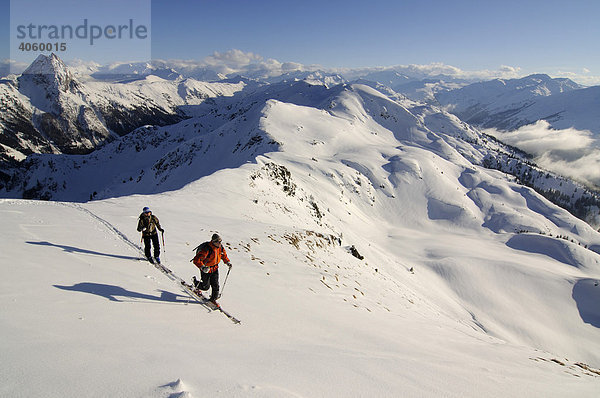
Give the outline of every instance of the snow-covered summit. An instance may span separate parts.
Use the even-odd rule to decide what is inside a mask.
[[[73,75],[61,59],[53,53],[51,55],[47,56],[41,53],[22,74],[20,80],[23,80],[25,76],[31,75],[44,76],[54,85],[62,91],[68,91],[71,87],[74,81]]]
[[[62,60],[52,53],[49,57],[41,53],[28,68],[18,77],[19,91],[30,99],[33,105],[42,110],[53,113],[60,113],[62,108],[60,104],[68,93],[80,95],[81,85],[76,79]]]

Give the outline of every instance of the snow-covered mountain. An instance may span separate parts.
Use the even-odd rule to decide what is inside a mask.
[[[436,97],[440,104],[448,109],[464,121],[477,126],[505,130],[514,130],[524,125],[534,123],[539,120],[547,120],[556,128],[573,127],[576,122],[579,126],[589,125],[590,119],[594,119],[597,112],[589,112],[597,109],[598,104],[592,93],[596,88],[585,89],[573,81],[563,78],[551,78],[547,75],[537,74],[518,79],[500,79],[472,84],[455,90],[439,92]],[[580,107],[584,107],[581,112],[576,113]],[[581,115],[588,115],[582,119]]]
[[[460,89],[438,93],[436,97],[445,108],[466,122],[477,127],[486,129],[487,133],[530,154],[531,160],[548,169],[581,182],[597,192],[600,191],[600,110],[600,86],[584,88],[567,79],[552,79],[545,75],[533,75],[522,79],[504,80],[497,80],[469,85]]]
[[[245,78],[266,83],[275,83],[294,80],[308,80],[319,81],[331,84],[366,81],[385,86],[416,101],[435,102],[435,94],[444,91],[453,90],[481,80],[479,77],[471,77],[453,67],[437,64],[426,66],[411,65],[407,66],[350,69],[338,68],[326,68],[316,65],[306,65],[290,62],[281,62],[272,59],[266,60],[254,54],[247,54],[233,50],[230,52],[209,57],[203,61],[161,60],[131,63],[117,63],[106,65],[73,61],[71,67],[78,77],[92,76],[95,80],[116,81],[142,79],[152,74],[171,81],[179,77],[210,82],[216,82],[241,76]]]
[[[174,65],[165,61],[155,60],[151,62],[127,63],[121,63],[106,65],[97,65],[91,68],[78,68],[81,76],[90,76],[97,80],[106,81],[120,81],[127,80],[142,79],[150,75],[158,76],[166,80],[175,80],[184,78],[188,78],[200,81],[210,82],[223,80],[227,77],[208,68],[196,65],[182,64]]]
[[[359,74],[361,80],[376,82],[406,96],[415,101],[421,101],[431,103],[436,103],[435,97],[437,93],[451,91],[465,86],[474,82],[445,75],[432,76],[416,73],[410,76],[392,69]]]
[[[102,145],[143,125],[163,125],[172,124],[186,118],[185,106],[198,104],[212,97],[232,95],[245,87],[246,83],[239,81],[235,83],[208,83],[179,77],[169,80],[153,75],[143,76],[139,80],[115,82],[106,82],[76,77],[55,54],[48,56],[40,55],[22,75],[0,81],[0,102],[2,110],[0,114],[1,144],[0,154],[5,166],[11,159],[21,160],[31,153],[65,153],[70,154],[87,153]]]
[[[600,116],[598,111],[600,107],[600,85],[587,88],[566,91],[552,95],[537,98],[517,112],[506,115],[503,122],[488,122],[495,127],[504,130],[513,130],[523,126],[535,123],[541,120],[547,121],[552,128],[557,130],[573,128],[592,132],[594,136],[600,137]]]
[[[257,87],[239,96],[220,96],[185,109],[194,118],[166,127],[150,126],[141,128],[87,156],[80,157],[35,155],[28,158],[21,166],[26,171],[15,176],[4,187],[5,196],[83,201],[139,193],[150,193],[178,189],[223,167],[237,167],[279,147],[281,140],[275,139],[264,129],[262,120],[267,118],[265,111],[273,100],[318,109],[334,116],[341,103],[346,103],[350,91],[354,97],[353,101],[364,105],[343,110],[346,118],[359,120],[363,125],[369,119],[392,131],[410,132],[423,131],[441,134],[467,154],[472,163],[504,171],[513,175],[522,183],[535,188],[549,198],[595,226],[600,224],[597,214],[600,197],[579,184],[535,167],[525,155],[493,141],[451,115],[433,106],[426,106],[410,100],[379,84],[332,85],[312,80],[275,83]],[[139,91],[153,98],[160,97],[160,91],[165,89],[164,81],[150,75],[145,79],[132,83],[140,86]],[[155,92],[148,81],[152,79],[159,81]]]
[[[143,127],[86,155],[37,155],[28,160],[29,174],[21,186],[33,196],[69,201],[58,203],[3,199],[0,208],[5,227],[13,231],[0,245],[0,258],[8,271],[1,282],[4,296],[2,386],[4,395],[109,396],[454,396],[596,396],[600,375],[600,289],[600,233],[497,168],[512,167],[522,180],[538,170],[524,158],[438,107],[392,98],[369,86],[358,84],[329,85],[298,81],[266,85],[233,97],[218,97],[193,106],[194,117],[170,126]],[[142,206],[150,206],[167,231],[163,259],[174,272],[188,280],[197,272],[189,262],[194,246],[219,231],[234,264],[220,303],[243,321],[239,328],[221,315],[187,303],[175,285],[147,263],[138,262],[136,220]],[[561,182],[574,195],[584,195],[583,188],[548,172],[535,180],[557,190]],[[47,360],[60,354],[68,359],[47,367]]]

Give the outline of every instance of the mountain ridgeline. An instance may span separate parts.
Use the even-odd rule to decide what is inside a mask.
[[[4,197],[53,200],[84,201],[142,193],[149,194],[177,189],[224,168],[237,168],[274,153],[304,154],[294,161],[310,164],[338,162],[352,169],[371,186],[371,198],[376,190],[394,198],[400,181],[392,181],[398,169],[405,169],[407,175],[421,175],[421,163],[430,156],[440,157],[467,170],[479,167],[501,171],[520,184],[530,187],[596,228],[600,225],[600,196],[596,190],[537,167],[529,155],[480,132],[477,127],[514,128],[543,119],[559,124],[574,118],[567,109],[559,113],[555,108],[579,94],[594,101],[586,92],[597,88],[584,88],[567,79],[552,79],[544,75],[534,75],[521,79],[470,84],[463,81],[448,82],[448,77],[417,79],[395,73],[371,73],[352,83],[342,76],[314,73],[263,80],[210,75],[220,81],[199,81],[169,68],[151,70],[147,73],[114,80],[75,76],[58,57],[40,55],[23,74],[0,81],[0,126],[2,130],[0,195]],[[373,152],[373,157],[388,159],[388,163],[374,167],[356,161],[351,155],[337,160],[344,144],[319,159],[318,154],[330,145],[316,135],[307,147],[297,140],[308,132],[341,129],[337,133],[346,135],[349,128],[368,146],[390,133],[389,148]],[[288,106],[287,110],[297,121],[296,126],[272,126],[273,112]],[[421,148],[423,158],[406,163],[395,150],[399,148]],[[595,113],[581,122],[589,127],[595,122]],[[446,183],[447,175],[432,181],[431,186]],[[460,190],[465,187],[457,177],[455,182]],[[426,96],[419,87],[430,87]],[[533,111],[539,108],[553,115]],[[455,203],[460,207],[469,207],[464,203]]]

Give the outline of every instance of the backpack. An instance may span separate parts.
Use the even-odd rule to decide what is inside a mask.
[[[195,259],[199,252],[208,250],[209,252],[208,256],[206,257],[210,256],[211,252],[214,250],[210,244],[211,243],[207,241],[202,243],[192,250],[196,253],[195,254],[194,258],[190,260],[190,262],[194,262]]]

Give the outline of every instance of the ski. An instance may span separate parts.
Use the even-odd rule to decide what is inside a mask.
[[[223,309],[220,304],[216,304],[212,302],[207,298],[200,292],[195,291],[191,285],[186,283],[185,281],[181,281],[182,285],[188,294],[191,294],[200,298],[201,298],[203,304],[211,310],[214,311],[219,311],[236,324],[240,324],[241,321]]]
[[[196,290],[189,284],[182,280],[180,282],[183,289],[187,294],[203,305],[208,309],[211,311],[215,309],[211,306],[211,305],[210,301],[200,292]]]
[[[242,322],[227,312],[219,305],[217,309],[219,311],[222,313],[234,323],[236,324],[240,324]]]
[[[184,292],[193,299],[198,302],[205,305],[207,300],[202,296],[200,296],[195,292],[191,288],[185,281],[176,275],[167,267],[160,263],[153,263],[154,267],[156,268],[168,277],[172,281],[177,283]]]
[[[240,325],[241,321],[232,315],[227,312],[219,305],[215,307],[213,303],[200,292],[195,291],[193,287],[181,278],[173,273],[171,270],[161,263],[154,263],[153,265],[170,279],[178,284],[183,291],[189,296],[196,301],[204,306],[208,309],[212,311],[219,311],[222,313],[234,323]]]

